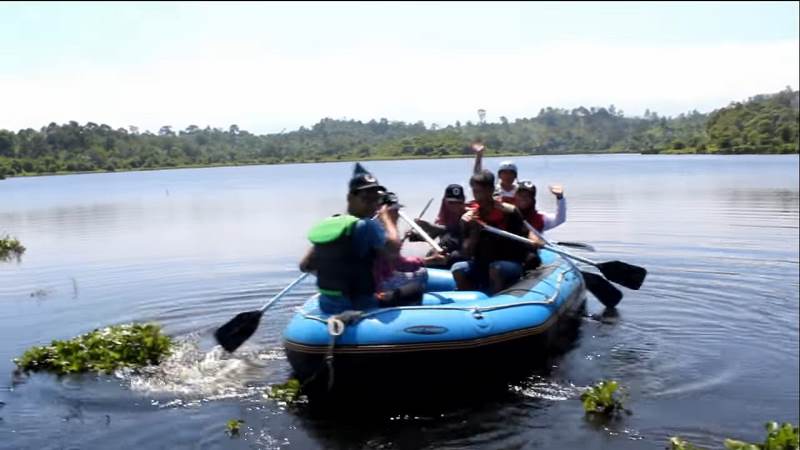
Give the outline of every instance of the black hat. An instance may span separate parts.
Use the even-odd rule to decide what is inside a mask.
[[[534,196],[536,193],[536,187],[535,185],[532,181],[526,180],[522,181],[519,181],[517,189],[517,191],[526,191],[531,192]]]
[[[349,191],[352,192],[368,189],[376,189],[379,191],[386,191],[385,187],[379,184],[377,179],[362,166],[357,162],[352,177],[349,183]]]
[[[464,190],[462,186],[457,184],[452,184],[447,186],[444,196],[445,200],[455,200],[464,201],[465,197]]]
[[[381,200],[381,205],[386,205],[390,207],[394,207],[399,208],[404,207],[404,205],[399,204],[399,200],[396,194],[392,192],[386,192]]]

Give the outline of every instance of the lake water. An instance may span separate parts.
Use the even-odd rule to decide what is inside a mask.
[[[552,212],[556,203],[544,186],[563,182],[568,203],[568,222],[550,233],[550,238],[591,243],[598,251],[587,255],[599,261],[621,260],[646,267],[650,274],[639,292],[626,290],[616,317],[598,318],[604,308],[592,297],[573,348],[553,361],[551,367],[480,401],[426,405],[424,414],[384,408],[355,418],[309,414],[303,407],[287,409],[262,395],[267,385],[286,381],[291,374],[279,338],[297,305],[315,291],[309,280],[269,310],[256,334],[231,357],[214,347],[212,332],[239,312],[255,309],[298,275],[296,264],[307,247],[306,232],[315,221],[344,208],[346,185],[353,163],[259,166],[19,178],[0,181],[0,231],[16,235],[27,248],[21,262],[0,262],[0,448],[29,449],[146,448],[664,448],[670,436],[679,435],[700,446],[720,448],[725,437],[761,442],[765,420],[799,422],[798,156],[669,156],[602,155],[516,158],[522,177],[536,180],[540,208]],[[44,374],[16,378],[12,360],[31,346],[72,337],[105,325],[154,320],[181,343],[177,354],[161,366],[139,375],[56,377]],[[431,196],[437,198],[425,217],[434,218],[443,189],[449,182],[467,183],[471,160],[372,161],[365,164],[416,215]],[[578,396],[582,388],[606,377],[618,380],[628,391],[627,405],[634,414],[601,425],[585,418]],[[228,419],[244,419],[239,439],[224,434]],[[414,242],[406,252],[420,255],[426,248]],[[499,161],[490,157],[485,166],[496,171]]]

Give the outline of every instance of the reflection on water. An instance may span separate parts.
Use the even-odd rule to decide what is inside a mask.
[[[556,203],[542,186],[562,182],[569,202],[568,223],[551,232],[552,239],[589,242],[598,252],[585,255],[597,261],[621,260],[648,268],[649,276],[640,292],[623,289],[625,296],[616,311],[607,311],[591,297],[578,335],[566,341],[566,351],[515,382],[496,390],[477,384],[446,400],[427,398],[363,410],[351,404],[282,406],[262,395],[269,384],[284,382],[291,374],[281,347],[281,331],[298,306],[315,290],[311,281],[301,285],[267,312],[257,333],[233,356],[218,350],[212,332],[239,312],[253,310],[297,276],[296,263],[308,245],[304,233],[320,218],[342,210],[351,163],[237,167],[10,179],[0,182],[0,231],[14,234],[28,249],[20,263],[0,264],[0,430],[0,448],[26,448],[663,448],[669,436],[679,435],[701,446],[716,447],[726,437],[759,441],[765,420],[798,421],[799,252],[798,156],[662,156],[608,155],[517,158],[520,173],[540,186],[539,208],[554,212]],[[120,372],[114,376],[14,377],[12,360],[30,346],[71,337],[98,327],[134,321],[157,321],[181,343],[165,364],[138,373]],[[370,162],[366,165],[416,213],[451,182],[467,184],[472,161],[464,160]],[[633,415],[600,424],[585,420],[578,397],[583,388],[607,377],[617,379],[627,390]],[[244,419],[241,438],[232,440],[223,433],[226,420]],[[392,387],[368,393],[378,406]],[[406,253],[424,254],[425,244],[411,243]],[[419,379],[437,376],[420,367]],[[498,160],[490,157],[485,167],[496,170]]]

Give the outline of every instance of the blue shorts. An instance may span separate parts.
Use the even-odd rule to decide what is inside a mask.
[[[476,285],[477,289],[483,291],[488,290],[490,286],[489,279],[489,272],[490,268],[498,271],[503,281],[503,286],[506,287],[514,283],[521,277],[523,269],[521,264],[511,261],[499,260],[491,263],[487,266],[482,267],[478,265],[473,261],[462,261],[454,264],[451,269],[451,272],[462,272],[470,281]]]

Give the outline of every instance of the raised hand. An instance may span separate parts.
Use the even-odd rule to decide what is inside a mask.
[[[563,187],[560,185],[550,185],[549,188],[551,193],[557,197],[559,199],[563,197]]]

